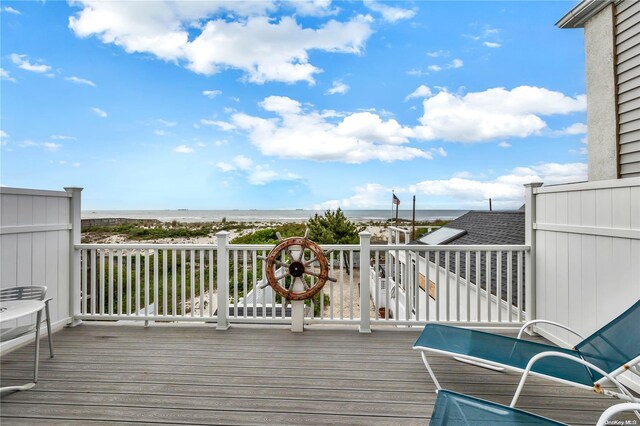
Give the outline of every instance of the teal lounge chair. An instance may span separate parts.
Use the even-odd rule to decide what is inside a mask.
[[[496,370],[509,370],[523,373],[520,383],[512,401],[511,408],[515,405],[528,375],[531,374],[558,382],[572,385],[631,402],[640,402],[638,398],[634,396],[616,380],[617,376],[626,371],[630,371],[640,376],[640,299],[622,314],[571,349],[567,349],[521,339],[522,332],[532,324],[542,322],[558,325],[544,320],[534,320],[525,324],[516,338],[451,326],[435,324],[427,324],[413,348],[421,351],[423,361],[437,388],[441,387],[428,362],[426,354],[431,353],[451,355],[458,360]],[[617,391],[604,389],[603,384],[615,384]]]
[[[508,425],[566,425],[566,424],[514,408],[447,390],[440,390],[438,394],[430,422],[430,426],[490,426],[503,424]],[[602,426],[613,423],[606,423],[615,415],[624,411],[640,410],[640,403],[622,403],[610,407],[603,413],[598,421],[597,426]]]

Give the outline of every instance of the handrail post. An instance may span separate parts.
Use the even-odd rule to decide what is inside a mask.
[[[228,315],[228,310],[229,298],[228,294],[229,286],[229,259],[227,247],[229,232],[225,231],[216,232],[217,244],[217,324],[216,329],[221,330],[226,330],[229,328]]]
[[[536,200],[535,189],[543,186],[542,181],[533,183],[525,184],[525,244],[530,248],[525,253],[525,305],[526,321],[537,319],[536,312],[536,233],[534,227],[536,220]]]
[[[81,298],[87,295],[81,295],[81,264],[80,251],[76,249],[76,245],[81,244],[81,192],[84,188],[76,187],[64,187],[65,191],[69,194],[70,198],[69,211],[69,222],[71,226],[69,242],[69,314],[71,321],[68,325],[72,327],[76,326],[82,322],[77,318],[81,313]]]
[[[360,322],[359,333],[371,333],[370,322],[370,278],[370,253],[371,233],[366,231],[359,232],[360,242]]]

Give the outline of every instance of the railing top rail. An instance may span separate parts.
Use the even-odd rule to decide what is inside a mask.
[[[423,251],[439,251],[443,252],[450,251],[456,252],[457,251],[463,252],[470,251],[515,251],[519,250],[526,251],[530,251],[530,246],[524,245],[441,245],[399,244],[387,245],[375,244],[377,245],[371,245],[371,251],[393,251],[397,250],[402,251],[406,250]]]
[[[120,243],[98,244],[88,244],[85,243],[81,244],[76,244],[74,248],[79,249],[154,249],[210,249],[214,250],[217,249],[216,244],[163,244],[127,243]]]

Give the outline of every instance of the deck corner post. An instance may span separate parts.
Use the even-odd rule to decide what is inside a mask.
[[[360,241],[360,307],[360,320],[359,333],[371,333],[371,329],[370,324],[371,320],[370,315],[370,281],[371,275],[369,270],[370,266],[370,255],[371,233],[367,231],[363,231],[359,233]]]
[[[525,189],[525,245],[529,247],[525,254],[525,312],[527,321],[537,319],[536,312],[536,232],[534,228],[536,223],[536,189],[542,186],[543,182],[535,182],[524,185]]]
[[[217,246],[217,323],[216,330],[226,330],[229,328],[228,315],[228,310],[229,298],[228,294],[229,288],[229,255],[227,246],[228,244],[229,232],[225,231],[216,232]]]
[[[68,325],[72,327],[79,325],[81,322],[78,318],[81,314],[81,283],[81,262],[80,251],[75,247],[81,243],[81,192],[84,188],[76,187],[66,187],[64,188],[70,198],[69,211],[69,224],[71,225],[69,243],[69,313],[70,321]]]

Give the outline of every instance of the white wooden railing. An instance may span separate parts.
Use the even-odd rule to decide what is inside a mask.
[[[370,246],[370,233],[364,232],[359,245],[323,245],[323,250],[332,250],[328,257],[331,276],[338,281],[326,283],[321,293],[306,303],[305,324],[359,324],[361,331],[369,331],[369,324],[403,326],[424,324],[428,321],[486,326],[516,326],[526,320],[525,303],[527,290],[524,265],[529,253],[528,246],[431,246],[399,244]],[[270,245],[236,245],[227,243],[228,233],[220,232],[217,245],[158,244],[76,244],[80,257],[80,299],[75,320],[101,320],[116,321],[129,320],[170,322],[193,321],[216,323],[219,328],[225,328],[231,323],[291,324],[290,309],[270,287],[260,288],[265,279],[263,259],[274,246]]]
[[[525,304],[528,292],[525,283],[525,263],[529,254],[528,246],[469,246],[377,245],[371,247],[372,264],[371,273],[371,294],[378,316],[372,321],[403,325],[424,324],[428,322],[454,323],[459,325],[498,326],[521,324],[527,318]]]

